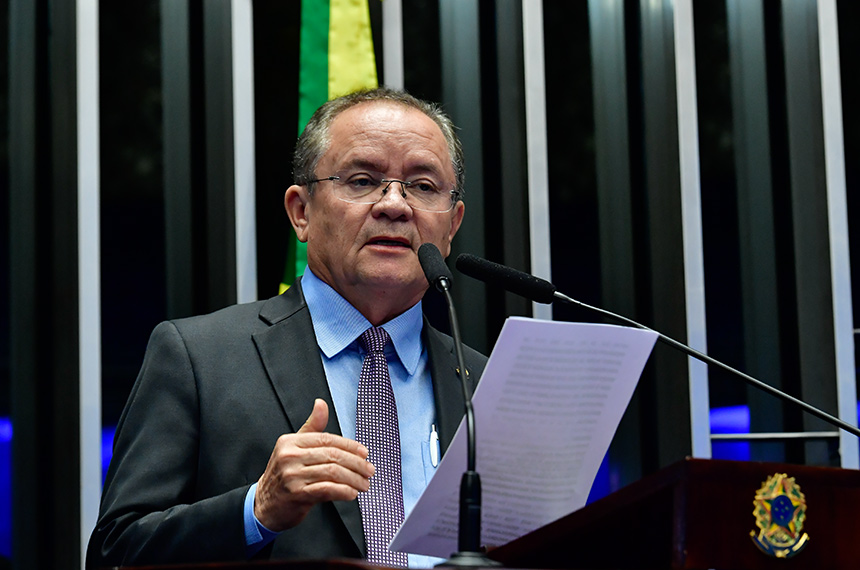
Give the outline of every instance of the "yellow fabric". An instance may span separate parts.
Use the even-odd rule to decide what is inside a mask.
[[[368,0],[331,0],[330,5],[329,34],[329,99],[337,97],[362,88],[374,88],[378,86],[373,42],[370,23]]]

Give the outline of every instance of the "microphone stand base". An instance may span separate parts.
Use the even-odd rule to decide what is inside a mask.
[[[453,553],[449,559],[436,565],[435,568],[446,567],[460,567],[483,568],[502,567],[501,563],[495,560],[490,559],[482,553],[478,552],[471,552],[466,551]]]

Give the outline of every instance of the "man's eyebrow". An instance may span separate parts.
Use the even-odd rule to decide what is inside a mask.
[[[419,164],[413,165],[409,168],[410,172],[433,174],[439,176],[443,176],[443,173],[441,172],[439,167],[431,163],[417,163]]]
[[[340,170],[354,170],[359,169],[384,176],[387,175],[386,169],[381,161],[364,157],[356,157],[348,160]],[[431,162],[426,162],[422,161],[407,165],[407,169],[410,174],[410,178],[419,175],[431,175],[438,178],[446,178],[442,168]]]
[[[344,165],[344,169],[363,169],[382,174],[384,170],[379,162],[371,159],[357,157],[350,160]]]

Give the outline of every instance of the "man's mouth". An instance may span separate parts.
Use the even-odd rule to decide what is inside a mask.
[[[409,245],[406,241],[400,240],[380,238],[378,239],[373,239],[369,241],[369,245],[381,245],[386,246],[405,247],[409,247]]]

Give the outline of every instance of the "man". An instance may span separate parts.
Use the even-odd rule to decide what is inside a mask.
[[[231,307],[209,315],[159,324],[153,332],[142,367],[118,427],[99,518],[88,549],[87,566],[273,558],[356,557],[394,566],[406,563],[379,550],[378,521],[411,509],[435,469],[434,439],[437,434],[444,452],[462,416],[463,404],[452,341],[428,325],[421,316],[421,299],[428,287],[416,254],[422,243],[434,243],[445,256],[464,216],[462,152],[449,119],[436,107],[396,91],[381,89],[353,94],[327,103],[316,112],[298,141],[294,162],[295,184],[285,192],[285,208],[299,239],[307,243],[308,272],[283,295],[261,302]],[[393,438],[379,444],[381,428],[373,424],[384,405],[366,398],[368,381],[389,376],[396,407]],[[474,382],[482,371],[486,358],[467,348],[467,378]],[[361,344],[370,336],[385,344],[384,350]],[[410,565],[427,564],[410,556]]]

